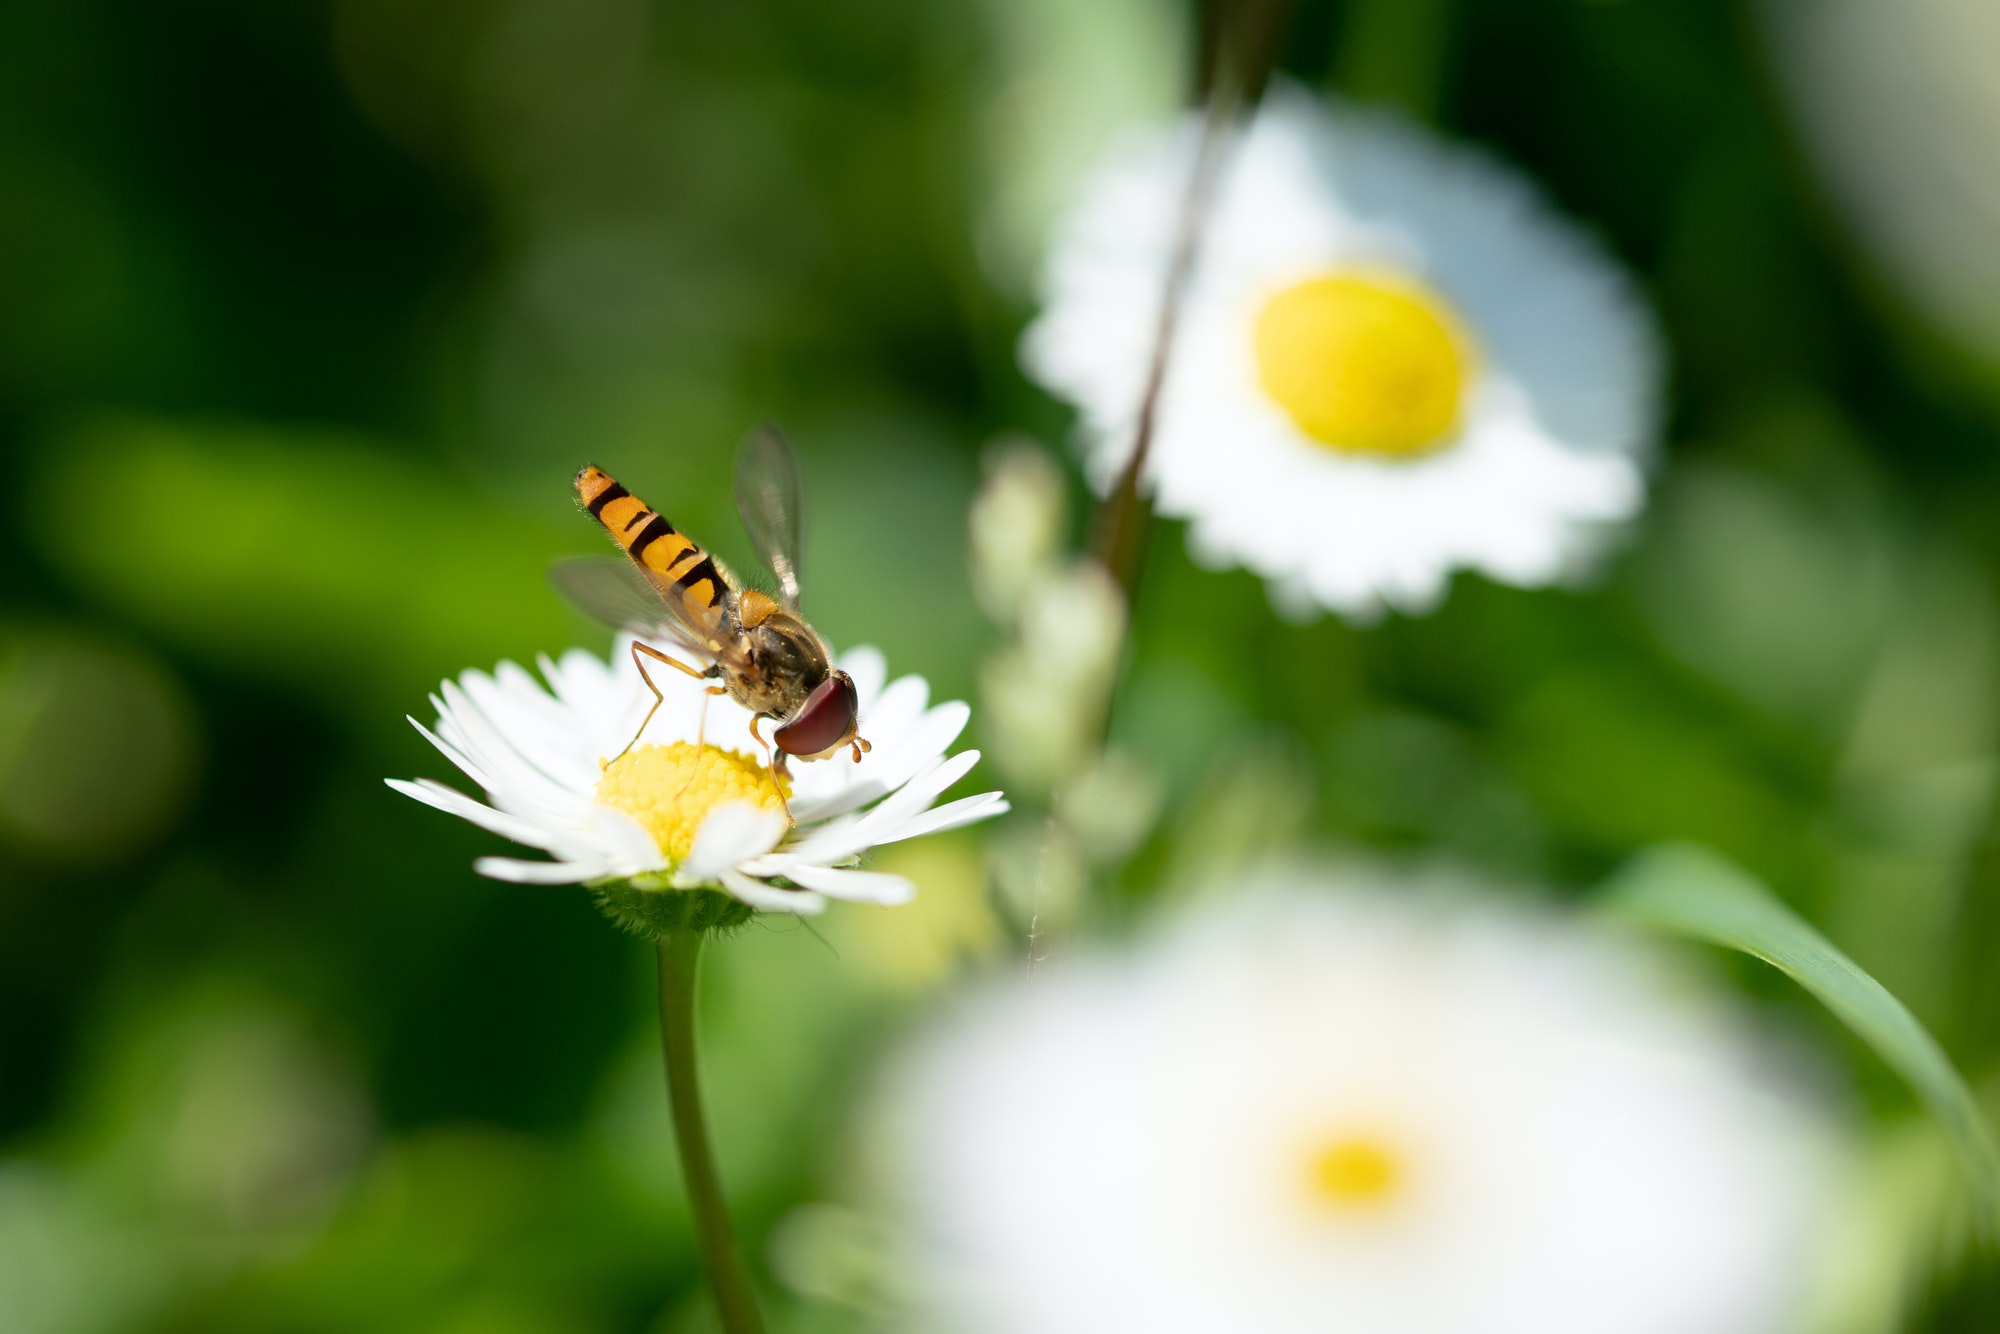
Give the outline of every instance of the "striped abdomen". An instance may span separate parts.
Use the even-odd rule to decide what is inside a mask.
[[[709,554],[610,476],[593,465],[578,471],[574,484],[579,502],[596,518],[691,625],[711,634],[721,630],[728,585]]]

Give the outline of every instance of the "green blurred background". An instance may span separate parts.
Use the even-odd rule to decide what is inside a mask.
[[[561,608],[541,576],[550,556],[599,544],[567,497],[578,464],[603,464],[725,554],[743,554],[727,490],[730,448],[753,420],[782,421],[805,456],[814,502],[808,601],[821,629],[968,697],[989,638],[966,587],[963,521],[988,441],[1020,430],[1060,447],[1069,417],[1014,368],[1043,226],[1112,128],[1184,102],[1203,16],[1174,1],[321,0],[27,0],[0,13],[0,893],[0,1326],[10,1331],[674,1331],[706,1328],[658,1074],[650,948],[609,928],[581,892],[481,882],[469,863],[497,841],[389,793],[380,777],[446,771],[403,719],[444,674],[606,638]],[[1593,591],[1524,593],[1461,577],[1440,613],[1363,630],[1278,622],[1252,576],[1195,570],[1170,527],[1156,533],[1113,735],[1153,767],[1169,811],[1120,880],[1109,929],[1239,852],[1305,842],[1454,855],[1502,878],[1582,894],[1629,853],[1668,837],[1705,841],[1761,875],[1911,1004],[1977,1081],[2000,1073],[2000,844],[1995,844],[1996,620],[2000,305],[1911,209],[1943,208],[1887,129],[1863,143],[1837,114],[1841,86],[1931,154],[1992,172],[2000,111],[1923,121],[1924,68],[1868,66],[1872,0],[1840,0],[1823,31],[1797,6],[1654,0],[1303,0],[1283,48],[1293,78],[1406,108],[1522,164],[1641,275],[1673,347],[1673,415],[1653,504]],[[780,1329],[872,1328],[870,1292],[824,1243],[854,1182],[870,1061],[963,966],[1018,957],[1018,922],[987,897],[979,831],[897,851],[925,897],[905,911],[837,907],[816,931],[760,925],[711,955],[705,1039],[723,1165]],[[1847,1281],[1818,1328],[1982,1331],[2000,1327],[2000,1279],[1953,1245],[1950,1167],[1904,1093],[1856,1054],[1854,1109],[1870,1146]],[[1806,1006],[1746,968],[1732,977],[1837,1053],[1855,1051]]]

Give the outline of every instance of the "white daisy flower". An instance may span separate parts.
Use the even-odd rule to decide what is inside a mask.
[[[1759,1056],[1725,1014],[1699,1004],[1633,942],[1515,910],[1417,907],[1406,885],[1374,896],[1297,883],[1226,903],[1125,959],[1082,961],[1038,985],[985,994],[921,1042],[890,1084],[889,1120],[923,1328],[1005,1334],[1105,1331],[1366,1331],[1370,1334],[1765,1334],[1782,1327],[1804,1280],[1827,1141],[1816,1114],[1760,1077]]]
[[[788,827],[775,781],[750,733],[751,714],[728,697],[707,697],[703,683],[677,673],[654,674],[664,699],[638,743],[626,750],[652,701],[621,637],[610,664],[579,648],[539,663],[547,688],[515,663],[502,662],[492,675],[470,669],[431,698],[439,716],[434,730],[411,723],[488,795],[486,804],[433,780],[387,780],[399,792],[552,856],[547,862],[484,856],[475,866],[488,877],[526,883],[595,884],[615,917],[643,925],[648,896],[671,890],[718,888],[755,909],[802,914],[820,912],[828,897],[883,904],[906,903],[916,890],[901,877],[850,868],[868,848],[985,819],[1008,809],[1002,794],[993,791],[933,807],[936,798],[973,768],[979,752],[945,753],[970,718],[963,702],[928,705],[928,684],[916,675],[889,681],[882,654],[864,647],[840,656],[836,665],[852,677],[871,750],[856,763],[845,758],[792,766],[788,800],[795,825]]]
[[[1522,587],[1548,584],[1573,570],[1602,526],[1632,515],[1644,501],[1642,455],[1656,433],[1661,362],[1655,328],[1627,278],[1591,239],[1557,217],[1525,179],[1486,156],[1386,114],[1329,108],[1294,87],[1275,89],[1224,159],[1181,306],[1145,473],[1160,512],[1188,520],[1195,555],[1213,564],[1241,563],[1266,575],[1281,608],[1362,615],[1434,606],[1458,566]],[[1175,231],[1201,131],[1193,121],[1126,140],[1092,179],[1055,236],[1045,273],[1045,310],[1024,335],[1022,358],[1029,375],[1079,405],[1093,482],[1106,490],[1130,457]]]

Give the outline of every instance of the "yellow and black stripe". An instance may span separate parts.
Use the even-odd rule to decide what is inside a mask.
[[[720,626],[727,583],[709,554],[605,472],[590,464],[577,472],[574,483],[578,501],[600,523],[691,623],[711,631]]]

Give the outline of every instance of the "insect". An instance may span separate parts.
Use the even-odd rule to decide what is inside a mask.
[[[573,479],[577,500],[624,550],[626,559],[579,557],[557,562],[550,574],[558,590],[581,611],[636,636],[668,638],[697,662],[694,666],[635,637],[632,658],[655,701],[626,749],[630,751],[665,698],[646,670],[648,659],[718,684],[708,686],[708,696],[726,694],[752,713],[751,732],[776,777],[785,776],[787,757],[818,761],[848,750],[857,763],[870,746],[858,733],[858,698],[851,678],[831,665],[829,647],[800,613],[799,551],[804,513],[798,459],[783,437],[769,427],[754,431],[737,451],[734,494],[745,528],[775,580],[777,596],[741,584],[722,564],[608,474],[589,464]],[[776,724],[768,742],[757,727],[764,720]]]

